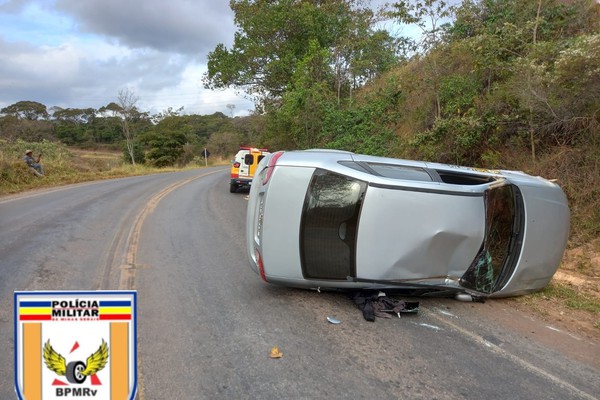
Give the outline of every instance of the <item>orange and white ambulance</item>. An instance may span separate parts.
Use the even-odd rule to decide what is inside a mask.
[[[232,161],[230,181],[230,192],[235,193],[240,188],[245,188],[250,186],[258,163],[267,155],[270,154],[267,149],[241,146],[235,157]]]

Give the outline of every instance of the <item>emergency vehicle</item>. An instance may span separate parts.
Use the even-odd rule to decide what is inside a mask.
[[[246,188],[250,186],[257,166],[261,159],[270,154],[267,149],[241,146],[232,163],[230,181],[230,192],[235,193],[240,188]]]

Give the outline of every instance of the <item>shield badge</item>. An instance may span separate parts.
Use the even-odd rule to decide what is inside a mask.
[[[134,400],[137,389],[137,300],[135,291],[34,291],[34,292],[14,292],[15,350],[15,388],[18,398],[24,400],[41,400],[69,398],[88,398],[114,400]]]

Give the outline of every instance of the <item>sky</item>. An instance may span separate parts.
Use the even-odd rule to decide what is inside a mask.
[[[202,77],[206,69],[207,55],[221,42],[230,49],[236,29],[228,0],[0,0],[0,108],[22,101],[36,101],[50,108],[56,106],[64,108],[99,108],[117,100],[118,92],[130,89],[138,98],[138,109],[155,114],[170,108],[177,109],[184,106],[183,113],[204,115],[221,112],[229,116],[248,115],[254,108],[253,103],[231,89],[213,91],[203,88]]]
[[[130,90],[138,99],[137,106],[140,111],[156,114],[171,108],[176,110],[183,106],[183,114],[195,114],[206,115],[221,112],[229,116],[250,115],[255,105],[241,93],[237,93],[232,89],[211,91],[203,87],[202,78],[207,69],[207,55],[220,43],[231,49],[236,28],[228,0],[0,0],[0,109],[20,101],[34,101],[44,104],[50,111],[52,107],[71,108],[99,108],[116,101],[120,91]],[[375,10],[387,0],[371,0],[370,4]]]

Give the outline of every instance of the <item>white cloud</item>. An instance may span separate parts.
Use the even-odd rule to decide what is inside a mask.
[[[99,108],[116,100],[119,90],[131,88],[140,99],[139,107],[154,114],[170,107],[176,109],[183,106],[185,113],[211,114],[217,111],[229,114],[228,104],[235,104],[235,115],[248,114],[253,105],[230,90],[215,92],[203,89],[202,76],[206,69],[206,55],[219,43],[230,45],[235,30],[233,15],[226,1],[163,0],[15,0],[0,2],[0,70],[0,108],[22,100],[37,101],[48,106]]]
[[[131,47],[147,47],[167,52],[184,53],[194,57],[203,57],[220,42],[226,43],[232,40],[234,28],[232,13],[226,1],[162,0],[58,0],[56,8],[77,19],[79,31],[115,38],[124,45]]]

